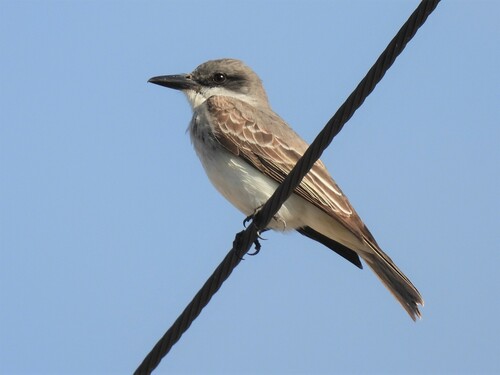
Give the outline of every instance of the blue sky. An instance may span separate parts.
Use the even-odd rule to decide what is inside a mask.
[[[191,114],[182,94],[146,83],[151,76],[187,72],[208,59],[230,57],[243,59],[263,80],[274,109],[310,142],[364,75],[419,1],[232,1],[119,2],[115,1],[4,1],[0,2],[0,294],[0,373],[7,374],[130,374],[187,304],[229,250],[235,233],[242,229],[243,215],[218,195],[205,176],[185,133]],[[426,302],[421,321],[414,323],[366,266],[362,272],[326,248],[296,234],[267,233],[260,255],[246,258],[158,368],[156,373],[201,374],[248,374],[331,373],[382,374],[500,373],[499,210],[500,28],[498,22],[500,3],[493,1],[443,1],[378,86],[321,158],[381,245],[420,290]]]

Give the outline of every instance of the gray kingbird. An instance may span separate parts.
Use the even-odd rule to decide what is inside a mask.
[[[219,59],[203,63],[190,74],[159,76],[151,78],[149,82],[185,92],[193,111],[193,116],[189,126],[189,133],[196,152],[211,182],[224,197],[247,216],[253,215],[266,202],[308,147],[307,143],[288,126],[271,108],[260,78],[244,63],[235,59]],[[360,257],[365,261],[413,319],[421,316],[418,306],[424,304],[421,295],[411,282],[382,250],[321,161],[317,161],[271,222],[268,228],[280,231],[294,230],[325,245],[361,269]]]

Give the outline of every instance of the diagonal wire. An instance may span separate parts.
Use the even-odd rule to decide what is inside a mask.
[[[217,268],[170,328],[158,342],[136,370],[135,375],[150,374],[201,312],[241,260],[243,256],[255,242],[258,236],[259,229],[265,228],[284,202],[285,202],[326,148],[383,77],[395,60],[438,4],[440,0],[423,0],[391,41],[360,83],[329,121],[271,197],[256,215],[251,223],[247,228],[236,235],[232,248]]]

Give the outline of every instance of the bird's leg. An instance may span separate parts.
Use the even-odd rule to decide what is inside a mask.
[[[252,214],[248,216],[243,220],[243,224],[245,228],[247,227],[247,223],[248,223],[253,220],[258,212],[262,207],[264,205],[260,205],[262,206],[257,207]]]
[[[255,240],[254,242],[255,250],[253,253],[248,253],[248,255],[252,256],[256,255],[260,252],[261,246],[259,239],[260,240],[266,240],[265,238],[261,237],[261,233],[262,233],[268,230],[269,229],[265,229],[263,230],[258,232],[258,236]]]
[[[282,218],[277,215],[276,214],[273,218],[275,221],[283,225],[283,226],[282,230],[285,231],[287,226],[286,223],[286,221]]]
[[[255,214],[256,213],[252,214],[244,218],[246,219],[243,220],[243,225],[245,229],[247,227],[247,223],[248,223],[253,220],[253,219],[255,215]]]
[[[248,216],[243,220],[243,224],[246,229],[248,223],[254,219],[257,214],[263,206],[262,204],[261,206],[257,207],[252,214]],[[273,216],[273,220],[283,225],[283,231],[287,230],[286,229],[286,223],[283,218],[282,218],[277,214]]]
[[[260,252],[261,246],[259,239],[260,240],[264,240],[266,239],[261,237],[261,233],[265,232],[266,231],[270,228],[266,228],[262,230],[258,229],[258,236],[255,240],[254,242],[255,250],[253,253],[248,253],[248,255],[252,255],[250,256],[256,255]],[[244,219],[243,224],[245,228],[247,227],[247,223],[254,219],[259,210],[261,209],[263,205],[260,206],[254,210],[253,214],[252,214],[248,216]],[[286,223],[282,218],[277,215],[276,214],[273,218],[276,222],[281,223],[283,226],[283,232],[286,228]]]

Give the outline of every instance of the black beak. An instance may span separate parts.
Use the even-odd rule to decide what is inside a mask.
[[[166,87],[178,90],[197,90],[199,84],[193,80],[189,74],[182,74],[178,75],[174,75],[158,76],[150,78],[148,82],[152,83]]]

